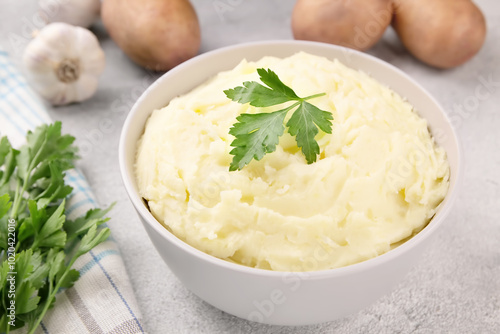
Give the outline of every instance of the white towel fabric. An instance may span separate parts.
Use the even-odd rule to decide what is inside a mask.
[[[109,239],[78,259],[74,267],[80,271],[80,278],[73,287],[57,294],[55,307],[48,311],[36,333],[54,334],[105,333],[144,333],[140,312],[119,251],[111,235]],[[0,136],[7,135],[13,146],[17,147],[23,144],[27,130],[32,130],[40,124],[52,122],[41,101],[29,87],[25,79],[12,64],[7,54],[0,50]],[[74,219],[82,215],[89,209],[98,206],[94,196],[84,176],[77,170],[67,171],[66,182],[75,190],[67,203],[66,212],[68,219]],[[26,332],[25,327],[18,332]]]

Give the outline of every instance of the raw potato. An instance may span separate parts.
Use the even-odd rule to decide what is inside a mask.
[[[396,0],[393,25],[402,42],[415,57],[430,65],[441,68],[449,68],[457,66],[467,61],[479,51],[484,42],[486,34],[486,23],[482,13],[475,4],[468,0]]]
[[[103,22],[110,36],[125,53],[134,61],[141,66],[158,71],[166,71],[196,55],[200,46],[200,28],[196,13],[188,0],[104,0],[102,6],[101,13]]]
[[[292,16],[292,28],[295,39],[318,41],[344,46],[359,50],[366,50],[373,46],[382,36],[384,32],[391,22],[393,10],[391,0],[298,0],[294,8]]]

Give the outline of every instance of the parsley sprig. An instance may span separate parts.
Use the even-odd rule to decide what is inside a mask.
[[[237,121],[229,131],[235,138],[231,144],[234,148],[229,152],[234,156],[229,171],[240,170],[246,165],[250,163],[252,159],[259,160],[267,153],[274,152],[279,141],[279,137],[283,135],[285,129],[284,120],[289,111],[296,109],[286,123],[289,133],[296,138],[297,145],[301,148],[308,164],[315,162],[320,151],[319,146],[315,138],[320,129],[327,134],[332,132],[332,122],[333,118],[331,113],[320,109],[306,101],[311,99],[325,95],[325,93],[316,94],[302,98],[280,80],[276,73],[269,69],[258,68],[257,71],[261,80],[267,87],[255,81],[248,81],[237,87],[223,91],[227,97],[236,102],[243,104],[248,103],[255,107],[268,107],[288,102],[295,102],[289,106],[274,112],[250,114],[242,114],[237,117]]]
[[[65,171],[73,167],[77,150],[73,143],[75,137],[61,134],[61,122],[48,125],[42,125],[26,135],[27,143],[18,150],[14,149],[6,137],[0,138],[0,255],[1,259],[0,274],[0,332],[8,333],[13,329],[17,329],[27,325],[29,333],[33,333],[50,307],[54,306],[56,293],[65,288],[70,288],[79,277],[79,272],[72,267],[76,260],[107,239],[110,233],[108,228],[97,228],[108,220],[105,216],[110,208],[104,210],[96,209],[88,211],[86,215],[73,221],[68,220],[65,215],[65,200],[71,193],[73,189],[64,182]],[[13,304],[15,308],[15,322],[11,310]]]

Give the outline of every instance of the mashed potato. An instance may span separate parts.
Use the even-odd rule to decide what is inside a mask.
[[[233,70],[221,73],[205,84],[184,95],[174,99],[165,108],[153,111],[138,146],[136,172],[140,193],[147,201],[154,216],[178,237],[201,251],[226,260],[253,267],[282,271],[306,271],[336,268],[356,263],[383,254],[406,240],[427,225],[447,192],[449,181],[449,167],[444,149],[436,146],[425,122],[404,99],[366,74],[349,68],[337,61],[302,53],[284,59],[266,57],[256,62],[243,61]],[[260,108],[231,102],[222,91],[239,86],[245,81],[259,81],[256,69],[262,67],[271,69],[301,97],[323,92],[327,95],[308,101],[329,112],[334,116],[332,134],[319,133],[317,137],[321,152],[317,162],[308,165],[294,138],[285,132],[275,152],[268,154],[260,161],[253,161],[240,171],[229,172],[231,143],[234,138],[227,133],[239,114],[276,110],[283,106]]]

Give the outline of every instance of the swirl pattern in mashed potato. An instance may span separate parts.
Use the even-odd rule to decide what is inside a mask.
[[[349,68],[337,61],[303,53],[299,53],[284,59],[266,57],[256,62],[243,61],[231,71],[222,72],[208,82],[173,100],[165,108],[153,111],[138,146],[136,172],[140,193],[147,201],[154,216],[178,237],[193,246],[211,255],[248,266],[281,271],[304,271],[330,269],[353,264],[385,253],[425,227],[447,193],[449,182],[449,167],[444,150],[435,144],[425,122],[404,99],[366,74]],[[323,92],[327,94],[309,101],[320,108],[333,113],[333,134],[319,133],[317,137],[321,152],[318,162],[308,165],[293,137],[285,132],[275,152],[268,154],[260,161],[253,161],[240,171],[229,172],[231,142],[234,138],[227,133],[239,114],[276,110],[281,107],[257,108],[230,101],[222,91],[240,85],[245,81],[258,81],[257,68],[270,68],[301,97]]]

